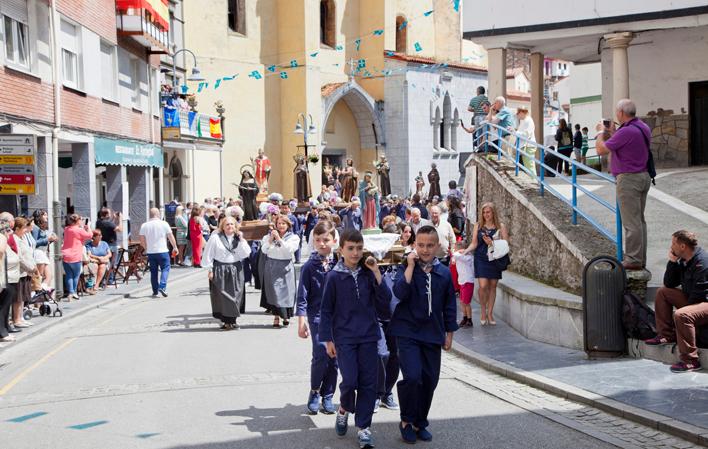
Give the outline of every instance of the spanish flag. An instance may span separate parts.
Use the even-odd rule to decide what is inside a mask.
[[[221,119],[218,119],[210,118],[209,122],[210,132],[210,136],[213,138],[218,139],[222,139]]]

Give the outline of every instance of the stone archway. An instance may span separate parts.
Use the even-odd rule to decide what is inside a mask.
[[[361,143],[361,147],[365,149],[376,149],[377,140],[379,145],[383,145],[384,135],[382,122],[376,109],[376,104],[373,98],[359,85],[354,80],[347,83],[342,83],[330,84],[323,86],[322,93],[323,127],[327,124],[329,117],[338,101],[343,100],[351,111],[356,121],[359,132]]]

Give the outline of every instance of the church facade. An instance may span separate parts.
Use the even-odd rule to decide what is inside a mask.
[[[223,125],[226,142],[222,156],[224,196],[236,196],[241,170],[262,147],[271,162],[270,191],[278,191],[286,197],[293,197],[295,156],[307,154],[313,193],[320,191],[322,166],[325,160],[341,166],[349,156],[360,173],[374,169],[372,162],[385,153],[391,164],[392,190],[398,194],[408,194],[418,171],[428,172],[432,162],[437,163],[444,184],[458,177],[462,154],[471,148],[471,137],[459,127],[459,121],[471,122],[467,106],[478,85],[486,85],[485,54],[461,36],[463,7],[456,11],[449,0],[261,0],[215,0],[205,9],[192,2],[185,3],[185,46],[194,52],[208,85],[189,84],[202,106],[221,100],[226,111]],[[219,176],[199,179],[193,196],[196,201],[219,192]],[[194,169],[219,166],[219,155],[208,152],[194,152]],[[299,119],[305,134],[294,132]]]

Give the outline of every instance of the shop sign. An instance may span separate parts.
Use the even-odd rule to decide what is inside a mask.
[[[27,195],[34,194],[36,190],[35,186],[36,176],[35,158],[36,154],[36,136],[29,134],[0,134],[0,195]]]
[[[157,145],[140,143],[123,140],[110,139],[98,137],[94,139],[94,145],[96,164],[111,165],[139,166],[163,167],[163,155],[161,147]]]

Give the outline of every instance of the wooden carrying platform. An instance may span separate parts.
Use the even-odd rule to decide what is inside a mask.
[[[240,230],[243,234],[244,238],[249,241],[257,240],[261,240],[264,236],[270,232],[269,223],[265,220],[255,220],[253,221],[245,221],[240,225]]]

